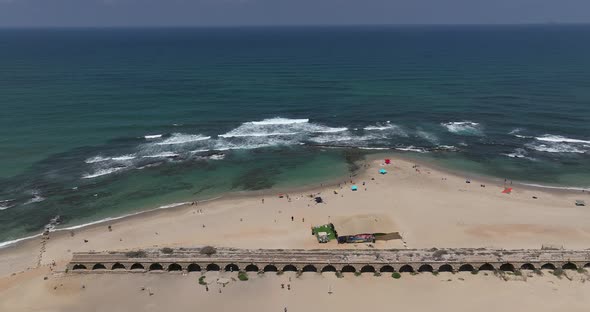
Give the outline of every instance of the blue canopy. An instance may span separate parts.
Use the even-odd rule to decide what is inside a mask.
[[[351,189],[352,191],[356,191],[358,189],[356,185],[352,185],[354,186],[351,186]]]
[[[382,174],[386,174],[387,172],[387,170],[386,170],[382,168],[382,169],[379,170],[379,173]]]

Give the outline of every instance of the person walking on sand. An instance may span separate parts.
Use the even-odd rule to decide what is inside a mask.
[[[263,205],[264,203],[264,198],[261,199],[262,203]]]

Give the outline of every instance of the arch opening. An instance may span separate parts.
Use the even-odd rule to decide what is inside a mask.
[[[569,262],[565,264],[562,267],[562,269],[567,270],[577,270],[577,266],[573,263]]]
[[[278,272],[278,268],[276,266],[272,265],[266,265],[263,269],[264,272]]]
[[[529,263],[524,263],[526,264],[521,265],[520,269],[523,270],[531,270],[531,271],[535,270],[535,268],[533,264]]]
[[[224,270],[227,272],[237,272],[239,271],[239,267],[235,264],[229,264],[225,266]]]
[[[433,272],[433,267],[430,265],[426,264],[419,266],[418,272]]]
[[[438,272],[453,272],[453,267],[449,264],[444,264],[439,267]]]
[[[590,263],[586,263],[584,266],[584,268],[590,268]]]
[[[541,269],[548,270],[555,270],[556,268],[554,264],[550,263],[546,263],[541,266]]]
[[[97,263],[93,266],[92,270],[106,269],[105,265],[104,265],[101,263]]]
[[[414,270],[412,266],[408,265],[403,265],[399,270],[400,273],[410,273],[414,272]]]
[[[470,264],[464,264],[460,266],[458,271],[461,272],[471,272],[475,270],[475,268]]]
[[[206,267],[206,271],[220,271],[220,269],[219,265],[212,263],[213,264],[208,264]]]
[[[331,265],[328,265],[323,268],[322,268],[321,272],[335,272],[337,271],[335,267]]]
[[[353,266],[349,265],[345,265],[342,269],[341,272],[344,273],[352,273],[356,272],[356,270]]]
[[[176,263],[173,263],[168,266],[168,271],[182,271],[182,266]]]
[[[87,267],[85,265],[79,264],[77,264],[73,266],[73,270],[87,270]]]
[[[250,264],[245,267],[245,271],[248,272],[258,272],[259,270],[258,266],[254,265],[255,264]]]
[[[481,266],[480,265],[479,271],[493,271],[495,270],[493,266],[491,264],[487,263],[486,263]]]
[[[317,272],[317,268],[315,266],[311,265],[307,265],[303,267],[302,272]]]
[[[514,272],[515,270],[514,266],[512,264],[508,263],[505,263],[501,265],[500,268],[501,271],[510,272]]]
[[[124,269],[122,270],[126,269],[124,265],[118,262],[114,264],[113,265],[111,269],[113,270],[122,269]]]
[[[201,271],[201,267],[198,264],[192,263],[187,267],[187,271],[190,272],[192,272]]]
[[[292,272],[296,272],[297,270],[297,268],[293,265],[286,265],[283,269],[284,272],[290,271]]]
[[[362,267],[360,271],[362,273],[375,273],[376,271],[374,267],[370,265],[366,265]]]
[[[134,263],[130,268],[130,270],[143,270],[145,269],[143,265],[139,263]]]
[[[149,266],[149,271],[163,270],[163,266],[161,264],[157,263],[154,263]]]
[[[394,272],[394,268],[390,265],[386,265],[380,268],[380,272]]]

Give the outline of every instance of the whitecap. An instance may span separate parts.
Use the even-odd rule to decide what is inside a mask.
[[[527,159],[533,161],[537,159],[527,156],[526,150],[522,148],[517,148],[511,153],[503,153],[500,155],[506,156],[512,158]]]
[[[111,159],[109,157],[95,156],[93,157],[89,158],[85,160],[85,163],[90,164],[94,163],[107,161]]]
[[[208,136],[198,135],[188,134],[178,133],[174,133],[168,138],[161,142],[155,143],[158,145],[174,145],[191,143],[201,141],[208,140],[212,137]]]
[[[150,139],[154,139],[161,138],[162,136],[162,134],[156,134],[154,135],[145,135],[144,138],[149,140]]]
[[[261,121],[254,121],[250,122],[251,124],[256,125],[284,125],[295,124],[308,123],[310,119],[291,119],[278,117],[274,117],[276,118],[265,119]]]
[[[101,169],[95,172],[90,174],[86,174],[81,177],[84,179],[90,179],[98,177],[107,175],[120,171],[124,169],[124,167],[113,167],[115,168],[111,168]]]
[[[131,160],[136,158],[136,156],[132,154],[128,154],[126,155],[119,156],[115,157],[113,157],[110,159],[117,161],[122,161]]]
[[[557,135],[553,135],[547,134],[540,137],[536,137],[535,139],[541,141],[549,142],[568,143],[590,144],[590,141],[587,140],[573,139]]]
[[[32,198],[30,199],[22,205],[27,205],[44,201],[45,199],[44,197],[39,194],[41,193],[37,191],[33,191],[31,192]]]
[[[226,157],[225,156],[224,154],[215,154],[217,155],[212,155],[208,158],[211,160],[222,160]]]
[[[179,155],[179,154],[172,152],[164,152],[160,153],[151,155],[147,155],[141,156],[144,158],[163,158],[178,157]]]
[[[232,134],[230,133],[226,134],[218,135],[218,137],[226,138],[241,137],[257,137],[278,136],[289,136],[299,134],[296,132],[278,132],[274,133],[247,133],[239,134],[241,133]]]
[[[481,128],[480,124],[475,122],[469,121],[462,121],[458,122],[453,122],[441,123],[441,126],[445,127],[449,132],[460,135],[481,135]]]
[[[562,143],[553,143],[551,144],[527,144],[525,145],[527,148],[542,152],[555,153],[585,153],[585,151],[574,146],[568,144]]]

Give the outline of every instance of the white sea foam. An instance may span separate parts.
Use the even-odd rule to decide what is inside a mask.
[[[85,163],[90,164],[95,163],[102,162],[110,160],[110,158],[109,157],[95,156],[96,157],[92,157],[85,160]]]
[[[161,138],[162,136],[162,134],[156,134],[154,135],[145,135],[144,138],[149,140],[150,139],[154,139]]]
[[[141,156],[144,158],[165,158],[178,157],[179,155],[179,154],[172,152],[161,152],[161,153],[149,155],[147,155]]]
[[[421,130],[417,130],[416,133],[417,136],[424,139],[429,142],[433,144],[438,144],[439,142],[439,140],[437,136],[431,133]]]
[[[540,137],[536,137],[535,139],[541,141],[549,142],[570,143],[590,144],[590,141],[587,140],[573,139],[557,135],[553,135],[547,134]]]
[[[475,122],[469,121],[462,121],[458,122],[453,122],[441,123],[442,126],[446,128],[449,132],[460,135],[482,135],[481,128],[480,124]]]
[[[415,147],[410,145],[411,146],[403,147],[399,147],[395,148],[396,150],[405,151],[415,152],[422,153],[427,153],[428,151],[423,148],[419,147]]]
[[[208,152],[211,150],[207,149],[198,149],[200,150],[195,150],[189,152],[191,153],[199,153]]]
[[[553,143],[549,144],[527,144],[525,145],[527,148],[542,152],[555,153],[585,153],[585,151],[569,144],[563,143]]]
[[[208,158],[211,160],[222,160],[226,157],[225,156],[224,154],[215,154],[217,155],[212,155]]]
[[[373,131],[378,130],[376,131],[381,131],[394,128],[394,127],[398,127],[397,126],[393,124],[392,125],[390,121],[387,121],[383,123],[378,123],[375,125],[365,127],[362,129],[369,131]]]
[[[392,148],[384,147],[359,147],[359,149],[366,150],[389,150]]]
[[[526,150],[522,148],[517,148],[511,153],[503,153],[502,155],[512,158],[516,158],[532,160],[533,161],[537,159],[527,156]]]
[[[136,158],[136,156],[132,154],[127,154],[129,155],[125,155],[114,157],[113,157],[110,159],[117,161],[124,161],[131,160]]]
[[[260,121],[254,121],[250,122],[250,124],[257,125],[284,125],[295,124],[308,123],[310,119],[292,119],[277,117],[273,118],[267,119]]]
[[[81,177],[84,179],[90,179],[98,177],[107,175],[120,171],[124,169],[124,167],[112,167],[114,168],[109,168],[101,169],[95,172],[90,174],[86,174]]]
[[[526,139],[530,139],[535,137],[532,136],[522,135],[521,132],[525,130],[521,128],[516,128],[509,132],[509,134],[519,138]]]
[[[4,248],[17,243],[23,241],[36,238],[41,236],[43,234],[41,233],[34,235],[17,239],[3,242],[0,243],[0,249],[3,248]]]
[[[274,133],[240,133],[232,134],[230,133],[226,134],[218,135],[218,137],[226,138],[239,137],[257,137],[278,136],[289,136],[299,134],[296,132],[278,132]]]
[[[161,142],[155,143],[158,145],[171,145],[186,144],[201,141],[208,140],[212,137],[208,136],[198,135],[188,134],[178,133],[174,133],[168,138]]]
[[[32,198],[30,199],[22,205],[27,205],[44,201],[46,199],[42,196],[41,196],[40,192],[36,191],[33,191],[31,192]]]

